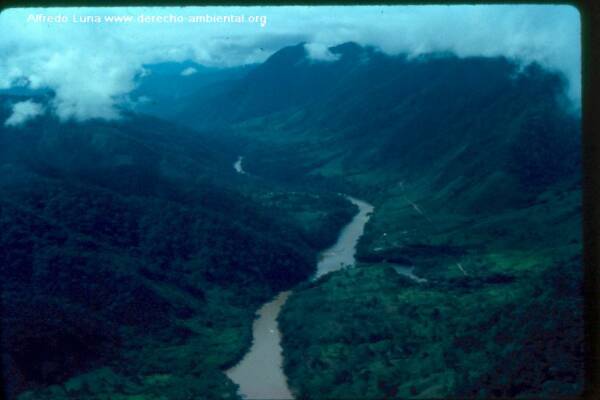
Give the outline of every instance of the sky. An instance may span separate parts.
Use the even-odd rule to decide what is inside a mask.
[[[192,60],[202,65],[224,67],[261,62],[283,47],[304,42],[310,57],[320,62],[330,62],[334,59],[327,47],[350,41],[373,46],[388,54],[406,53],[412,56],[439,51],[448,51],[460,56],[505,56],[524,66],[534,61],[566,77],[568,84],[565,95],[572,107],[579,109],[581,98],[580,12],[569,5],[473,5],[468,6],[341,6],[106,8],[9,9],[0,13],[0,90],[27,83],[32,88],[51,88],[56,94],[47,110],[30,103],[13,106],[12,124],[22,123],[44,112],[52,112],[62,120],[81,121],[92,118],[119,119],[118,105],[129,102],[128,97],[145,71],[143,65],[159,62]],[[206,17],[237,16],[226,21],[209,21]],[[116,22],[112,17],[131,18],[131,21]],[[182,76],[192,75],[197,71],[182,70]]]

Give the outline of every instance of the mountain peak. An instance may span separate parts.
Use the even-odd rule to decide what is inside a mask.
[[[334,54],[347,55],[357,55],[363,52],[366,49],[355,42],[346,42],[339,45],[329,47],[330,52]]]
[[[306,57],[307,53],[304,46],[306,42],[302,42],[296,45],[288,46],[283,48],[273,54],[265,61],[264,65],[279,65],[294,64],[302,59]]]

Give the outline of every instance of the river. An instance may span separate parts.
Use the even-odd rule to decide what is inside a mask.
[[[249,351],[239,363],[225,372],[230,379],[239,385],[239,394],[246,399],[271,399],[275,400],[294,399],[282,368],[283,362],[282,351],[280,342],[281,336],[277,322],[277,317],[283,305],[292,291],[285,291],[280,293],[272,300],[264,304],[257,312],[258,317],[253,324],[253,342]],[[347,266],[355,265],[356,246],[373,209],[372,205],[360,200],[346,196],[352,203],[358,206],[359,211],[353,218],[341,231],[337,241],[333,246],[321,252],[316,272],[312,279],[316,279],[326,274]],[[235,170],[239,173],[245,173],[242,166],[243,157],[239,157],[234,166]]]

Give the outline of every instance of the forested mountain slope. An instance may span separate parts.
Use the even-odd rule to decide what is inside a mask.
[[[480,396],[551,396],[575,394],[582,389],[581,194],[580,121],[563,99],[565,81],[561,75],[534,64],[522,67],[505,58],[470,57],[460,58],[450,54],[431,54],[419,57],[391,56],[350,43],[329,49],[340,58],[327,62],[311,60],[301,45],[281,50],[235,85],[235,90],[216,96],[197,110],[228,127],[218,136],[245,157],[246,169],[256,175],[309,187],[345,192],[371,200],[376,209],[358,246],[359,269],[335,273],[296,291],[285,305],[281,318],[286,372],[297,395],[308,398]],[[414,267],[414,272],[428,282],[417,284],[395,276],[394,267]],[[233,104],[234,113],[218,113],[225,103]],[[269,91],[286,94],[283,100]]]
[[[349,194],[370,201],[375,208],[357,247],[358,268],[340,271],[296,288],[280,315],[286,375],[299,398],[345,398],[575,395],[582,387],[580,119],[563,103],[564,77],[537,65],[521,66],[506,58],[465,57],[439,53],[415,57],[386,55],[374,48],[348,43],[330,48],[334,61],[311,60],[302,44],[282,49],[260,65],[206,75],[181,93],[172,93],[158,81],[140,85],[136,94],[174,103],[168,110],[142,109],[155,117],[125,112],[122,121],[62,123],[47,115],[20,128],[0,127],[0,242],[2,253],[4,318],[9,370],[15,390],[32,389],[23,398],[126,398],[139,395],[149,398],[235,397],[235,387],[219,370],[235,362],[249,345],[252,316],[257,307],[275,293],[303,281],[314,271],[316,251],[329,245],[356,210],[337,193]],[[26,97],[3,95],[0,121],[8,118],[10,105]],[[155,67],[183,82],[179,64]],[[409,281],[397,267],[410,268],[425,281]],[[237,174],[231,165],[243,155],[245,175]],[[43,343],[54,343],[48,353],[37,352]]]
[[[316,251],[335,238],[338,229],[354,213],[353,207],[338,196],[293,195],[308,198],[303,210],[260,200],[276,190],[272,185],[247,182],[236,190],[236,175],[229,155],[214,151],[196,133],[153,118],[128,114],[118,122],[63,123],[47,115],[24,126],[0,128],[0,243],[1,251],[3,344],[9,395],[37,387],[42,390],[28,393],[33,398],[120,396],[124,392],[151,396],[226,395],[235,396],[235,388],[219,370],[241,356],[250,340],[250,327],[255,308],[274,294],[306,278],[314,269]],[[314,214],[332,223],[333,232],[305,227],[295,214]],[[7,119],[10,105],[24,98],[4,95],[1,119]],[[168,382],[155,377],[169,374]]]

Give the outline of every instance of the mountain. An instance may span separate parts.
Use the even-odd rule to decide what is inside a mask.
[[[48,114],[18,127],[0,127],[0,235],[2,286],[2,340],[4,373],[9,396],[32,388],[24,396],[59,398],[70,396],[116,396],[124,385],[136,393],[162,392],[177,396],[182,390],[199,395],[228,393],[233,397],[236,389],[220,370],[240,357],[250,340],[250,330],[255,308],[276,293],[308,277],[315,269],[316,250],[328,245],[355,210],[337,195],[320,196],[298,193],[290,196],[305,204],[297,208],[257,199],[274,193],[276,187],[248,182],[236,189],[239,178],[228,155],[214,150],[197,133],[154,118],[128,113],[120,121],[61,122]],[[26,99],[19,96],[1,96],[0,120],[5,121],[13,103]],[[165,365],[174,376],[172,384],[150,383],[153,375],[163,373]],[[318,224],[307,229],[302,222],[314,217],[332,224],[327,230]],[[139,375],[148,377],[148,382],[137,381]],[[88,388],[103,381],[102,388]],[[287,192],[279,190],[281,200]]]
[[[253,69],[254,65],[248,65],[231,68],[225,68],[207,67],[188,60],[183,62],[166,62],[144,65],[143,73],[137,77],[137,87],[129,95],[133,104],[131,106],[136,112],[155,115],[159,117],[177,122],[178,116],[186,106],[196,103],[199,92],[203,96],[207,96],[212,93],[219,93],[223,87],[229,87],[232,81],[239,79]]]
[[[246,171],[264,178],[308,188],[345,192],[371,201],[376,208],[358,245],[358,269],[339,272],[296,289],[280,315],[286,372],[293,391],[300,397],[347,397],[560,396],[578,394],[582,384],[581,165],[580,119],[564,105],[565,78],[536,64],[522,67],[503,57],[458,57],[451,54],[429,54],[417,57],[387,55],[372,48],[349,43],[329,49],[338,58],[331,61],[311,60],[301,44],[282,49],[226,91],[186,110],[198,126],[221,125],[207,134],[244,156]],[[397,276],[394,267],[410,268],[429,283],[420,285]],[[520,365],[507,369],[503,366],[514,358]],[[400,317],[378,319],[391,311]],[[551,309],[552,316],[545,317],[540,310]],[[314,307],[318,304],[339,304],[334,307]],[[510,328],[513,340],[502,335]]]
[[[389,56],[371,48],[348,43],[329,49],[339,59],[327,62],[310,60],[302,44],[282,49],[234,84],[230,90],[199,103],[190,104],[181,118],[195,121],[196,126],[220,125],[204,134],[235,153],[244,154],[246,168],[260,177],[350,192],[374,201],[385,198],[392,192],[459,214],[488,214],[532,204],[537,196],[555,184],[564,185],[568,180],[576,187],[580,165],[580,120],[564,108],[561,98],[565,83],[563,77],[533,64],[523,69],[505,58],[457,57],[450,54],[431,54],[412,59],[404,55]]]
[[[0,127],[0,243],[2,247],[3,301],[8,373],[23,399],[99,398],[125,394],[152,398],[235,397],[236,386],[220,371],[236,363],[250,345],[254,310],[278,291],[295,287],[279,317],[286,374],[296,397],[539,397],[576,395],[582,388],[583,358],[580,119],[563,105],[564,77],[535,64],[522,67],[503,57],[461,57],[440,52],[416,57],[386,54],[374,48],[346,43],[330,48],[331,60],[312,60],[302,43],[281,49],[263,63],[248,68],[215,70],[190,63],[155,64],[134,95],[160,99],[156,107],[126,111],[118,122],[62,123],[47,115],[16,128]],[[357,265],[301,284],[315,269],[316,252],[335,242],[337,233],[356,211],[339,192],[370,201],[375,207],[357,246]],[[1,96],[0,120],[7,119],[11,105],[30,94]],[[235,173],[233,163],[242,155],[246,174]],[[51,351],[38,352],[44,343],[52,343]],[[190,67],[197,72],[180,75]]]
[[[177,118],[190,126],[199,129],[222,127],[227,124],[236,123],[250,118],[262,116],[309,103],[318,99],[338,84],[341,76],[354,68],[353,60],[358,57],[359,47],[348,44],[332,48],[332,52],[340,56],[340,61],[333,64],[311,61],[308,57],[303,43],[284,48],[274,54],[263,63],[255,67],[240,79],[232,82],[218,93],[198,93],[197,101],[189,104],[178,114]]]

